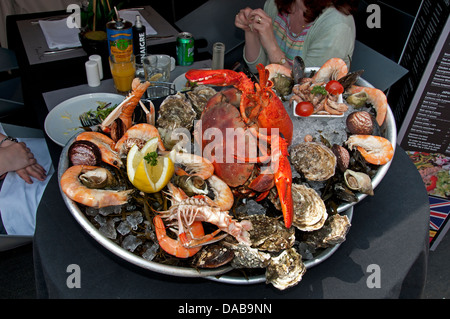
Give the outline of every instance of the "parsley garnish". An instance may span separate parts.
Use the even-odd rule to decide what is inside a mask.
[[[315,85],[311,91],[312,94],[316,94],[327,95],[328,92],[326,90],[323,86],[317,85],[316,87]]]
[[[144,158],[147,162],[148,163],[152,166],[156,166],[157,164],[157,159],[158,155],[156,151],[149,153],[147,153],[144,157]]]

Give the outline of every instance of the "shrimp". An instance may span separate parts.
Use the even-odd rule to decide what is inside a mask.
[[[114,121],[119,118],[122,122],[124,131],[128,130],[132,125],[132,115],[135,109],[141,98],[151,84],[147,81],[141,84],[139,78],[135,78],[132,82],[132,91],[123,102],[116,107],[104,120],[101,125],[102,130],[107,133],[111,132],[111,127]]]
[[[84,173],[100,168],[95,166],[81,165],[76,165],[68,168],[63,174],[60,181],[61,190],[72,200],[87,206],[98,208],[109,206],[113,206],[122,205],[127,203],[133,190],[126,190],[122,191],[98,189],[92,189],[87,187],[80,181],[79,176]]]
[[[221,210],[226,211],[230,210],[234,203],[234,197],[232,192],[229,186],[223,181],[218,177],[216,175],[212,175],[208,180],[209,184],[213,191],[215,196],[213,201],[214,205],[218,206]]]
[[[117,141],[115,145],[115,149],[118,154],[122,156],[127,154],[129,150],[133,145],[133,144],[137,144],[141,149],[147,141],[154,137],[158,137],[158,146],[159,150],[164,151],[165,149],[157,128],[150,124],[144,123],[140,123],[135,125],[128,129],[122,137]]]
[[[327,82],[331,80],[337,80],[344,76],[348,73],[348,69],[346,63],[342,59],[338,58],[331,58],[323,64],[321,68],[316,72],[312,79],[314,83],[323,83]]]
[[[186,167],[186,170],[181,169],[179,166],[176,169],[176,175],[182,175],[186,174],[191,175],[196,175],[200,177],[205,180],[206,180],[212,176],[214,171],[214,167],[212,163],[207,159],[203,157],[193,154],[182,152],[174,152],[170,154],[172,161],[176,164],[181,164]]]
[[[191,248],[187,248],[183,246],[180,240],[176,240],[169,237],[166,232],[166,228],[161,217],[159,216],[154,216],[153,222],[155,227],[155,231],[160,247],[165,251],[170,254],[179,258],[187,258],[192,256],[196,254],[201,248],[201,246]],[[204,230],[201,222],[194,222],[191,226],[191,230],[192,234],[199,236],[204,236]]]
[[[86,131],[79,134],[76,138],[76,140],[85,140],[89,141],[93,143],[99,147],[101,154],[102,161],[111,165],[118,168],[123,167],[123,163],[120,158],[119,154],[114,150],[114,141],[110,138],[104,134],[97,132]]]
[[[350,94],[355,94],[360,92],[364,92],[368,95],[367,100],[370,104],[372,104],[375,109],[377,114],[376,119],[377,123],[381,126],[385,119],[388,105],[387,98],[383,91],[375,88],[367,87],[355,86],[351,86],[346,92]]]
[[[366,161],[372,164],[378,165],[382,165],[388,163],[392,159],[394,154],[394,150],[392,145],[390,141],[385,138],[379,136],[367,135],[351,135],[345,143],[347,144],[350,149],[357,148]]]
[[[291,69],[283,65],[275,63],[276,64],[270,64],[265,67],[267,71],[268,69],[269,71],[269,80],[273,79],[275,77],[280,74],[285,76],[288,77],[292,77],[292,74]]]

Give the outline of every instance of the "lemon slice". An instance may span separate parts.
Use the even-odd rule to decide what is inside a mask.
[[[157,81],[164,75],[161,73],[157,73],[153,75],[149,80],[150,81]]]
[[[157,192],[164,188],[170,180],[174,173],[174,166],[173,162],[169,157],[161,156],[156,156],[156,165],[153,165],[144,158],[148,153],[157,152],[158,138],[153,138],[147,142],[141,150],[134,144],[127,156],[127,170],[128,178],[135,187],[144,192],[149,193]]]

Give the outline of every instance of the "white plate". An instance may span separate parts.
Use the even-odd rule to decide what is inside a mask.
[[[71,137],[83,130],[78,116],[87,111],[96,109],[99,101],[113,104],[111,105],[119,104],[126,98],[122,95],[109,93],[91,93],[74,97],[62,102],[50,111],[45,120],[45,130],[48,136],[58,145],[63,146],[69,141]]]
[[[184,73],[180,75],[173,81],[173,84],[175,85],[175,89],[178,93],[179,92],[183,91],[189,88],[186,87],[187,80],[188,81],[185,76],[186,73]]]

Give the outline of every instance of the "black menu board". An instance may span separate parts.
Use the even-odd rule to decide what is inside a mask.
[[[398,140],[403,149],[407,152],[419,171],[429,196],[430,206],[430,249],[434,250],[450,226],[450,109],[450,19],[448,15],[430,57],[424,65],[424,70],[416,89],[409,108],[398,135]],[[424,53],[419,51],[419,55]]]

